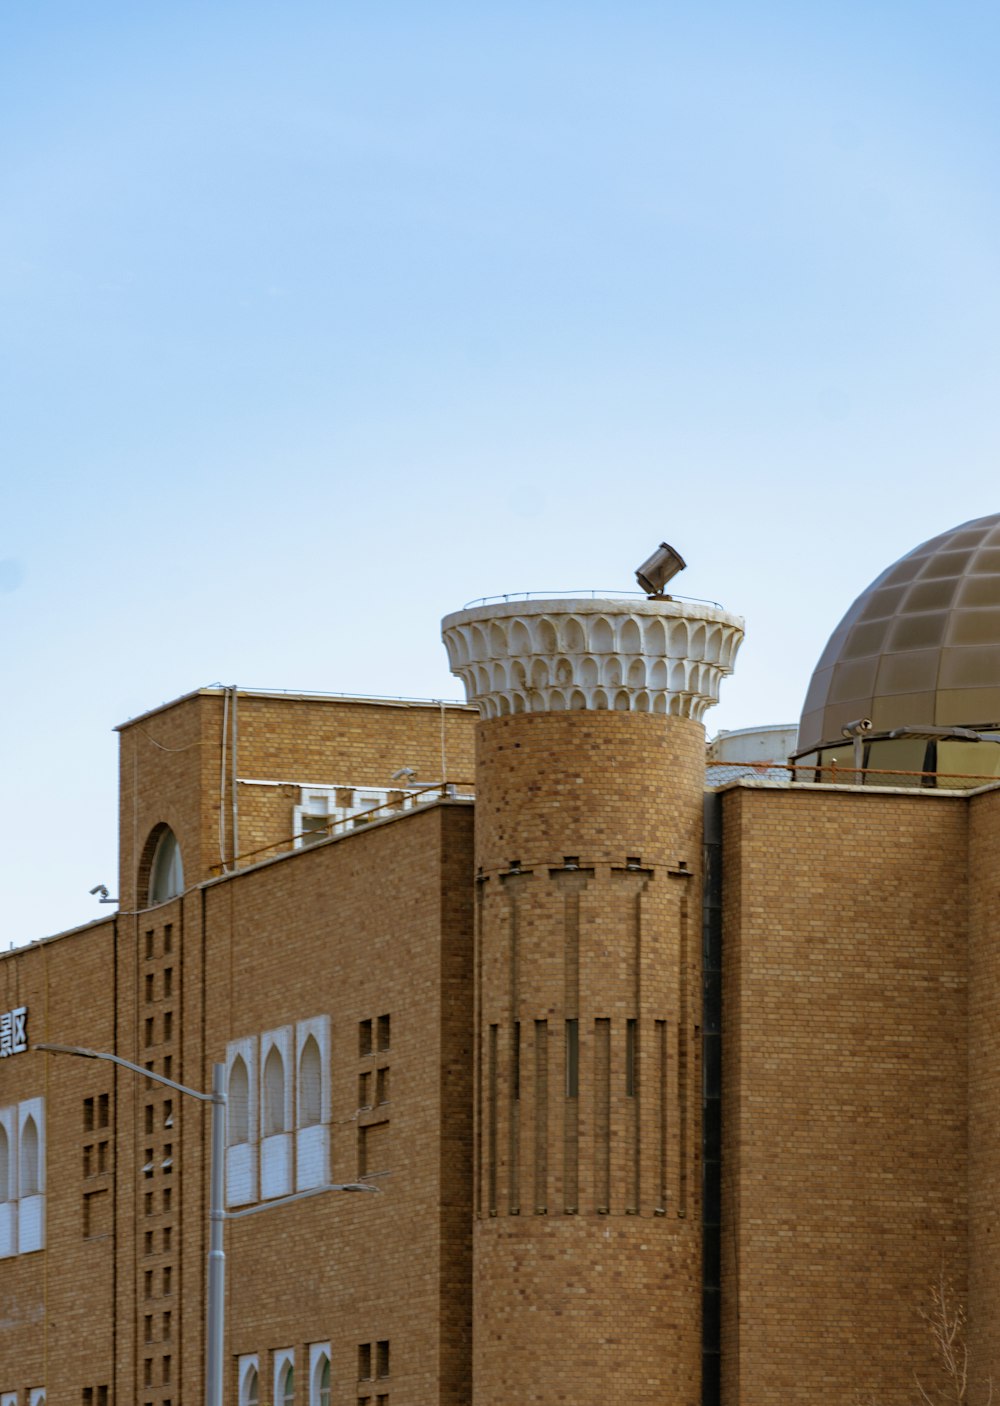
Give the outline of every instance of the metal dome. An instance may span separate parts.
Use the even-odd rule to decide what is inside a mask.
[[[1000,513],[965,523],[917,547],[886,570],[857,598],[833,633],[815,669],[803,708],[798,751],[842,742],[842,727],[855,720],[868,717],[879,734],[898,727],[941,726],[1000,727]]]

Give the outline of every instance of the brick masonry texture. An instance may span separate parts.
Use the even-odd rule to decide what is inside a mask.
[[[342,1181],[368,1171],[381,1196],[330,1194],[228,1224],[227,1400],[236,1402],[237,1358],[258,1355],[263,1403],[271,1404],[274,1354],[295,1350],[297,1403],[306,1406],[309,1345],[331,1343],[331,1406],[505,1406],[634,1402],[693,1406],[701,1400],[701,857],[704,744],[701,726],[684,719],[596,712],[517,715],[481,723],[465,708],[445,710],[448,779],[475,782],[477,801],[443,801],[290,853],[291,812],[303,783],[385,787],[401,765],[440,779],[440,708],[240,694],[238,776],[280,784],[240,788],[240,849],[271,848],[220,877],[220,780],[231,864],[230,751],[222,764],[223,694],[207,690],[126,725],[121,744],[121,913],[0,957],[0,1009],[28,1006],[29,1038],[108,1050],[203,1089],[231,1043],[324,1015],[329,1020],[330,1174]],[[784,1406],[873,1396],[883,1406],[910,1402],[915,1369],[930,1388],[934,1372],[918,1310],[943,1269],[969,1308],[973,1379],[1000,1368],[1000,789],[968,795],[738,784],[723,793],[722,1395],[726,1406]],[[49,1402],[77,1406],[107,1385],[109,1406],[192,1406],[203,1397],[208,1122],[199,1105],[111,1065],[34,1052],[0,1060],[0,1107],[45,1098],[46,1247],[0,1263],[0,1393],[45,1385]],[[138,908],[156,826],[172,826],[184,854],[186,892],[155,908]],[[389,1376],[361,1381],[361,1345],[391,1344]]]
[[[723,1272],[723,1390],[726,1403],[850,1401],[856,1392],[892,1406],[913,1400],[913,1369],[930,1382],[934,1367],[918,1312],[943,1268],[963,1303],[967,1293],[968,948],[967,803],[945,797],[738,789],[724,795]]]
[[[237,789],[239,852],[249,863],[291,849],[292,813],[302,785],[350,785],[389,788],[392,774],[405,766],[416,769],[418,783],[437,781],[468,782],[473,778],[475,711],[458,704],[444,708],[444,763],[449,776],[442,778],[442,709],[435,705],[239,693],[237,708]],[[193,885],[221,872],[221,862],[233,860],[232,787],[232,711],[219,691],[204,691],[120,728],[120,848],[119,899],[125,911],[147,900],[136,878],[149,871],[149,838],[158,823],[167,823],[177,835],[184,859],[186,884]],[[268,786],[246,784],[252,781],[270,782]]]
[[[592,712],[521,715],[480,723],[478,746],[476,858],[478,871],[476,1218],[474,1245],[474,1392],[476,1406],[534,1402],[605,1403],[612,1382],[624,1401],[695,1404],[700,1393],[700,1071],[697,1055],[700,996],[700,877],[704,733],[699,723],[642,714]]]
[[[256,1351],[268,1402],[270,1353],[293,1347],[304,1399],[309,1343],[331,1342],[334,1401],[356,1400],[359,1343],[390,1341],[392,1375],[376,1388],[396,1402],[467,1402],[471,1346],[471,1101],[472,809],[456,801],[375,825],[187,893],[183,898],[14,954],[2,964],[9,1000],[28,1004],[32,1037],[110,1050],[200,1088],[210,1087],[212,1062],[225,1059],[227,1041],[325,1013],[331,1019],[331,1173],[338,1181],[357,1178],[359,1127],[379,1121],[388,1131],[374,1176],[380,1196],[332,1194],[227,1227],[228,1285],[227,1399],[235,1400],[236,1357]],[[3,1263],[7,1310],[0,1328],[0,1383],[13,1389],[46,1383],[50,1401],[79,1402],[85,1385],[109,1384],[114,1402],[199,1401],[202,1395],[207,1166],[201,1109],[169,1091],[105,1064],[31,1054],[5,1062],[2,1100],[47,1094],[48,1250]],[[82,1101],[103,1091],[111,1093],[113,1157],[106,1176],[82,1176]],[[107,1186],[116,1209],[100,1238],[82,1238],[82,1194]],[[359,1071],[380,1066],[391,1069],[390,1102],[359,1113]],[[391,1016],[391,1048],[359,1059],[359,1022]],[[166,1098],[172,1098],[172,1127],[162,1126]],[[168,1145],[175,1165],[161,1171]]]

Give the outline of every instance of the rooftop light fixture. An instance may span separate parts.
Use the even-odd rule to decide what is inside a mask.
[[[663,596],[665,585],[677,574],[686,567],[686,563],[677,551],[663,541],[658,548],[635,572],[638,585],[651,596]]]

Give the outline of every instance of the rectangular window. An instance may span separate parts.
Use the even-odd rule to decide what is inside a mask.
[[[173,994],[173,969],[170,967],[166,967],[163,973],[163,994],[166,999]]]
[[[155,934],[153,930],[147,930],[145,933],[145,956],[146,960],[151,960],[154,956],[154,950]]]
[[[154,1018],[150,1017],[145,1019],[144,1032],[144,1043],[147,1048],[154,1044]]]
[[[380,1052],[386,1051],[390,1049],[390,1015],[386,1014],[378,1017],[377,1028],[377,1047]]]
[[[103,1093],[98,1097],[97,1114],[97,1124],[98,1128],[107,1128],[109,1125],[109,1093]]]
[[[359,1057],[365,1057],[372,1053],[373,1045],[372,1041],[373,1025],[371,1019],[359,1021]]]
[[[358,1380],[370,1380],[372,1376],[372,1352],[370,1343],[359,1344],[358,1351]]]
[[[164,1026],[163,1037],[164,1041],[170,1041],[173,1037],[173,1011],[166,1011],[164,1014]]]
[[[172,937],[173,931],[172,924],[166,924],[164,928],[164,953],[167,954],[171,952],[173,948],[173,942]]]
[[[388,1067],[381,1067],[376,1072],[376,1103],[380,1105],[389,1101],[389,1080],[390,1072]]]
[[[367,1109],[371,1107],[371,1072],[365,1072],[359,1075],[358,1088],[358,1101],[359,1107]]]
[[[87,1098],[83,1100],[83,1125],[84,1131],[89,1131],[93,1130],[94,1126],[95,1102],[93,1098]]]
[[[155,978],[153,973],[147,973],[144,980],[145,1000],[147,1004],[153,1002],[154,998],[154,982]]]
[[[636,1019],[627,1019],[626,1024],[625,1074],[625,1092],[627,1097],[634,1097],[636,1093],[636,1045],[637,1023]]]
[[[376,1343],[376,1374],[378,1378],[387,1378],[390,1374],[390,1346],[388,1340],[381,1340]]]
[[[576,1018],[566,1020],[566,1097],[575,1099],[579,1094],[579,1022]]]

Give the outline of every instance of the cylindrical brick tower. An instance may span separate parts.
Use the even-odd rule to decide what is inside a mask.
[[[717,608],[655,598],[536,600],[471,608],[446,617],[442,629],[452,668],[479,709],[476,820],[477,878],[474,1295],[474,1406],[524,1406],[530,1404],[698,1406],[701,1374],[700,1081],[702,796],[704,783],[704,716],[742,641],[742,620]]]

